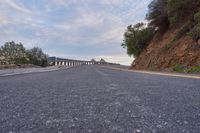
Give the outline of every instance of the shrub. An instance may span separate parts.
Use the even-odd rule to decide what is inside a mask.
[[[4,57],[5,62],[4,60],[4,62],[7,64],[17,64],[19,60],[23,59],[25,61],[27,56],[26,55],[26,50],[23,45],[22,43],[16,43],[13,41],[11,42],[6,42],[1,48],[1,54],[0,56]]]
[[[22,57],[17,59],[16,58],[15,64],[28,64],[29,62],[28,58],[26,57]]]
[[[195,27],[187,34],[192,37],[193,40],[198,41],[199,38],[200,40],[200,24],[195,25],[197,26],[193,26]]]
[[[174,25],[175,24],[183,18],[187,13],[190,8],[191,0],[168,0],[167,8],[169,20],[171,25]]]
[[[48,55],[47,55],[44,53],[43,52],[41,48],[35,47],[27,51],[28,57],[30,61],[30,63],[36,65],[44,67],[48,65]]]
[[[188,69],[188,73],[191,73],[200,72],[200,66],[195,66],[197,67],[191,68],[189,71]]]
[[[153,37],[154,35],[154,28],[150,27],[145,27],[145,24],[141,23],[139,23],[133,26],[132,25],[128,26],[126,32],[124,34],[124,39],[122,45],[123,48],[127,49],[127,53],[129,56],[133,56],[132,55],[136,57],[139,56],[142,51],[146,48]]]
[[[43,53],[42,49],[36,47],[31,49],[27,51],[24,47],[22,43],[16,43],[13,41],[11,42],[6,42],[0,49],[0,64],[26,64],[30,63],[36,65],[43,66],[43,67],[48,65],[47,59],[48,57],[47,55]]]
[[[200,6],[200,0],[153,0],[149,5],[149,10],[147,14],[146,18],[150,23],[150,25],[156,28],[161,29],[167,29],[169,25],[171,26],[175,25],[180,22],[186,18],[194,15],[194,13],[198,11]],[[197,14],[197,18],[199,15],[200,14]]]
[[[187,72],[186,68],[183,66],[179,64],[177,65],[173,68],[173,71],[177,72],[181,72],[179,73],[183,72]]]
[[[200,11],[195,14],[194,15],[194,20],[196,24],[200,23]]]
[[[190,31],[189,33],[188,31],[188,35],[191,37],[192,37],[193,40],[198,41],[199,38],[200,40],[200,11],[196,13],[195,13],[193,17],[193,27]]]

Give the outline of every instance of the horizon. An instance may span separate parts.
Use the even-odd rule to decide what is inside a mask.
[[[123,65],[130,65],[134,59],[126,54],[126,50],[121,47],[121,45],[123,38],[123,34],[128,25],[137,23],[145,20],[145,15],[147,11],[147,7],[151,0],[137,0],[133,2],[130,0],[113,0],[109,1],[105,0],[99,1],[93,1],[89,0],[85,1],[81,0],[77,1],[77,0],[70,1],[66,0],[48,0],[38,1],[32,0],[28,1],[24,0],[0,0],[0,9],[3,11],[0,15],[0,28],[2,32],[0,34],[0,46],[9,41],[22,42],[27,49],[36,46],[42,48],[44,52],[51,56],[63,58],[89,60],[93,58],[96,60],[104,59],[108,62],[119,63]]]

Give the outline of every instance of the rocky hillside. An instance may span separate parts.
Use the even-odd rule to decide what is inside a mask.
[[[123,48],[127,49],[127,54],[131,56],[135,57],[135,59],[130,67],[134,69],[153,70],[159,70],[183,72],[190,72],[188,73],[199,72],[200,74],[200,0],[152,0],[148,7],[149,11],[146,15],[147,24],[140,23],[133,25],[128,26],[124,34],[124,39],[122,44]]]
[[[175,41],[173,41],[178,32],[181,32],[181,30],[184,26],[184,25],[180,28],[181,27],[174,29],[170,29],[167,31],[162,35],[159,33],[156,34],[148,46],[134,61],[131,67],[135,69],[154,70],[172,70],[178,68],[176,67],[180,67],[180,69],[188,69],[198,67],[199,64],[200,66],[200,41],[197,42],[187,35],[182,36],[182,37]]]

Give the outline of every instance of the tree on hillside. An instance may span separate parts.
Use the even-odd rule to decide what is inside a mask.
[[[123,42],[121,46],[126,49],[127,49],[127,54],[130,56],[134,55],[132,56],[136,57],[139,56],[142,51],[146,48],[153,37],[154,33],[154,28],[150,27],[146,27],[144,23],[139,23],[133,26],[132,25],[128,26],[126,32],[124,34],[124,38]]]
[[[127,49],[127,54],[131,56],[135,56],[135,57],[139,56],[142,51],[146,48],[152,38],[153,38],[155,31],[159,31],[158,33],[164,32],[170,28],[175,28],[175,26],[177,26],[181,27],[172,40],[173,43],[183,36],[186,35],[190,35],[195,41],[199,42],[200,38],[200,0],[152,0],[148,7],[149,9],[148,13],[146,14],[146,18],[148,21],[148,25],[146,28],[144,24],[140,23],[139,23],[133,26],[132,25],[128,26],[126,31],[124,34],[124,39],[122,45],[123,48]]]
[[[147,12],[146,18],[149,22],[149,25],[155,27],[153,28],[157,28],[161,30],[164,30],[168,28],[169,24],[167,9],[167,6],[168,0],[153,0],[148,7],[149,9],[148,14]]]
[[[192,17],[195,13],[199,11],[200,4],[200,0],[153,0],[150,4],[148,8],[149,8],[146,18],[149,22],[150,25],[156,28],[161,29],[167,29],[169,25],[173,26],[179,22],[182,22],[185,18]]]
[[[31,64],[32,64],[45,67],[46,66],[48,65],[48,55],[43,52],[41,48],[35,47],[29,50],[27,50],[27,54]]]
[[[168,14],[169,19],[172,26],[173,25],[177,23],[177,22],[181,22],[181,21],[189,16],[189,17],[193,15],[193,14],[199,10],[200,2],[200,0],[168,0],[167,6]]]

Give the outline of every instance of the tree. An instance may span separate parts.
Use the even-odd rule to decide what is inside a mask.
[[[200,0],[153,0],[150,4],[148,8],[149,8],[146,18],[149,22],[150,25],[156,28],[161,29],[168,29],[169,25],[171,26],[175,25],[179,22],[180,22],[186,18],[193,16],[199,9],[200,4]]]
[[[30,63],[35,65],[42,66],[44,67],[48,65],[48,55],[44,53],[43,52],[41,48],[35,47],[27,51],[28,57],[30,59]]]
[[[127,49],[127,54],[130,56],[134,55],[132,56],[136,57],[139,56],[142,51],[146,48],[153,37],[154,35],[154,30],[155,32],[154,28],[150,27],[146,27],[144,23],[139,23],[133,26],[132,25],[128,26],[126,32],[124,34],[124,38],[123,42],[121,46],[126,49]]]
[[[168,0],[167,7],[169,20],[171,25],[175,25],[178,21],[179,22],[185,17],[190,14],[191,10],[195,10],[191,8],[194,8],[194,5],[192,5],[198,1],[199,0]]]
[[[149,7],[148,5],[149,10],[146,16],[146,19],[149,21],[149,25],[160,30],[164,30],[168,28],[169,24],[168,16],[167,7],[168,0],[153,0],[149,5]]]
[[[16,43],[13,41],[9,42],[6,42],[1,48],[0,56],[3,57],[1,58],[5,60],[1,62],[4,62],[6,64],[23,64],[28,62],[28,59],[26,55],[26,50],[23,45],[22,43]]]

